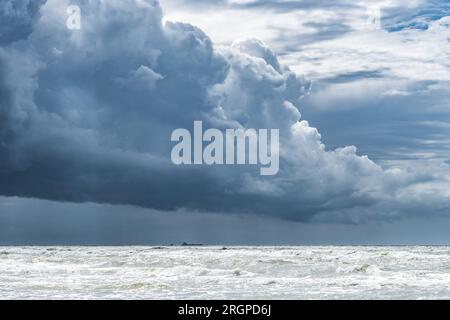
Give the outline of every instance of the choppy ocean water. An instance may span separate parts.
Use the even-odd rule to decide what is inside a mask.
[[[434,299],[450,299],[450,247],[327,247],[200,247],[0,247],[0,299],[229,299]]]

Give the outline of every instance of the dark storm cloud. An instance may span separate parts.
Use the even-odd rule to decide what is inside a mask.
[[[256,39],[237,42],[230,48],[216,49],[203,31],[188,24],[168,22],[163,26],[161,9],[155,1],[126,1],[82,2],[82,30],[68,30],[65,23],[68,1],[49,0],[40,10],[41,19],[37,21],[28,37],[0,47],[1,80],[0,141],[2,152],[0,167],[0,194],[10,196],[33,197],[62,201],[137,205],[142,207],[165,210],[185,209],[210,212],[264,214],[296,220],[363,222],[368,220],[391,219],[406,215],[419,215],[428,209],[444,215],[449,203],[446,194],[436,193],[430,197],[424,185],[434,179],[432,170],[411,171],[396,169],[384,170],[366,157],[357,155],[355,146],[326,151],[318,131],[300,118],[300,98],[307,93],[310,84],[279,63],[273,52]],[[170,133],[177,128],[191,128],[194,120],[204,120],[204,127],[231,128],[280,128],[281,162],[280,173],[273,177],[261,177],[258,170],[252,166],[236,167],[175,167],[170,160]],[[6,30],[2,20],[0,28]]]
[[[2,21],[0,32],[0,44],[5,44],[25,38],[32,32],[33,25],[39,17],[39,10],[41,6],[46,0],[17,0],[15,1],[4,1],[0,2],[0,21]]]

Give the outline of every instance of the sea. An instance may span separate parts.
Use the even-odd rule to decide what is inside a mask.
[[[400,246],[396,247],[342,246],[246,247],[199,246],[195,247],[184,246],[162,247],[122,246],[118,247],[0,247],[0,299],[245,299],[443,299],[450,299],[450,247]]]

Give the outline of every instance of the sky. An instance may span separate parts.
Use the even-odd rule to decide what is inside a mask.
[[[297,1],[235,0],[191,1],[185,0],[45,1],[18,0],[0,2],[0,244],[180,244],[184,241],[209,244],[277,244],[448,244],[450,240],[450,141],[450,6],[448,1]],[[175,166],[171,161],[171,132],[178,128],[191,128],[195,120],[202,120],[205,128],[257,128],[280,129],[280,170],[276,176],[261,176],[255,166]],[[81,29],[72,31],[66,24],[70,4],[81,7]]]

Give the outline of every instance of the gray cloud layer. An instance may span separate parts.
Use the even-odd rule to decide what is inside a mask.
[[[191,243],[201,243],[211,245],[331,245],[447,245],[449,240],[448,230],[450,226],[450,219],[436,219],[429,221],[422,219],[401,220],[387,223],[369,223],[364,225],[305,223],[251,215],[225,215],[192,213],[183,211],[168,213],[128,206],[102,205],[89,203],[81,204],[53,202],[44,200],[0,197],[0,244],[5,245],[165,245],[173,244],[178,245],[185,241]]]
[[[439,172],[426,169],[417,170],[383,169],[366,157],[358,156],[355,146],[326,151],[318,131],[300,118],[300,103],[309,86],[308,82],[280,64],[274,54],[261,42],[254,40],[237,41],[232,47],[216,49],[203,31],[188,24],[168,22],[163,26],[161,9],[157,2],[132,0],[96,2],[82,1],[82,30],[70,31],[65,26],[67,1],[48,0],[38,11],[29,9],[26,1],[14,17],[31,32],[9,32],[7,20],[0,20],[0,29],[5,36],[0,51],[0,195],[34,197],[62,201],[128,204],[163,210],[187,209],[202,211],[264,214],[296,220],[357,222],[433,212],[444,216],[449,210],[449,199],[442,186],[448,180]],[[280,173],[274,177],[260,177],[255,167],[176,167],[170,163],[170,133],[177,128],[191,128],[193,120],[203,120],[206,127],[230,128],[281,128],[281,158]],[[2,15],[8,15],[9,9],[2,9]]]

